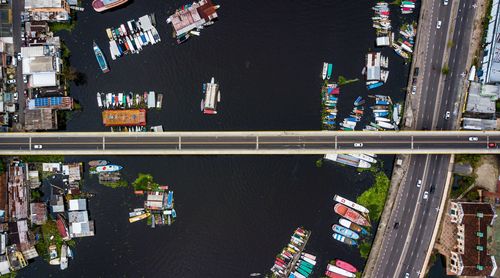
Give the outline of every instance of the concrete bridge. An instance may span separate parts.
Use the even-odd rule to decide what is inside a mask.
[[[0,155],[48,155],[52,154],[73,155],[227,155],[298,155],[333,153],[422,154],[443,154],[472,153],[499,154],[500,132],[495,131],[344,131],[227,131],[210,132],[163,132],[159,133],[91,132],[11,133],[0,134]]]

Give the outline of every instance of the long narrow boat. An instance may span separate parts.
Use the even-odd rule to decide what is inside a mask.
[[[356,247],[357,246],[357,242],[355,240],[351,239],[339,234],[335,233],[331,236],[336,240],[349,245]]]
[[[338,274],[339,273],[335,273],[327,270],[325,273],[326,276],[330,278],[345,278],[346,276]]]
[[[359,239],[359,235],[355,232],[349,229],[336,224],[335,224],[333,225],[332,226],[332,230],[337,233],[352,239],[357,240]]]
[[[150,216],[150,214],[148,211],[147,213],[136,216],[129,218],[129,222],[132,223],[133,223],[146,218]]]
[[[93,160],[88,162],[89,166],[92,167],[103,166],[108,164],[108,161],[104,160]]]
[[[356,277],[356,275],[350,272],[333,265],[329,264],[328,263],[327,270],[341,275],[342,275],[346,277],[352,277],[352,278]]]
[[[93,48],[96,58],[101,69],[103,73],[105,73],[109,72],[109,68],[107,64],[106,60],[101,50],[98,45],[94,42],[93,43]]]
[[[327,79],[330,79],[332,74],[332,69],[333,65],[329,63],[328,66],[327,75]]]
[[[334,201],[341,203],[358,211],[362,213],[369,213],[369,210],[365,207],[351,201],[343,197],[336,194],[334,197]],[[368,162],[370,162],[369,160]]]
[[[338,267],[350,272],[354,273],[358,272],[357,271],[356,267],[355,267],[349,263],[346,262],[338,259],[335,261],[335,265]]]
[[[100,173],[101,172],[115,172],[120,170],[124,167],[117,165],[107,165],[103,166],[97,166],[96,168],[96,172]]]
[[[324,63],[323,65],[322,78],[324,80],[326,79],[328,70],[328,63]]]
[[[370,226],[370,224],[365,217],[364,217],[359,213],[352,209],[342,204],[338,203],[334,206],[334,211],[338,214],[347,219],[359,225],[366,226]]]
[[[352,156],[360,159],[370,163],[377,163],[377,160],[372,157],[369,156],[364,154],[349,154]]]
[[[94,10],[98,12],[102,12],[107,10],[121,5],[126,3],[129,0],[95,0],[92,2],[92,6]]]

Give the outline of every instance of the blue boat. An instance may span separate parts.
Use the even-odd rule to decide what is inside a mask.
[[[383,85],[385,83],[381,82],[376,82],[378,83],[371,84],[366,87],[369,89],[369,90],[377,88]]]
[[[167,208],[172,208],[173,206],[173,191],[169,191],[168,193],[167,200]]]
[[[360,96],[358,96],[356,100],[354,102],[354,106],[359,106],[364,104],[364,101],[362,97]]]
[[[176,216],[176,213],[175,209],[172,209],[172,213],[171,214],[173,218],[176,218],[177,214]]]
[[[93,44],[93,49],[95,53],[96,58],[101,69],[103,73],[105,73],[109,72],[109,69],[105,58],[101,50],[94,41]]]
[[[335,239],[346,244],[356,247],[357,246],[357,242],[354,240],[346,237],[337,233],[335,233],[331,236]]]
[[[349,229],[339,225],[335,224],[333,225],[332,226],[332,230],[337,233],[347,237],[355,240],[359,239],[359,235],[355,232]]]
[[[329,63],[328,66],[327,75],[327,79],[330,79],[332,74],[332,67],[333,65]]]

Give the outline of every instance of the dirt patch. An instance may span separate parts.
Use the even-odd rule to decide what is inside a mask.
[[[498,161],[497,156],[493,155],[483,155],[475,171],[476,177],[475,185],[486,189],[491,192],[496,192],[497,183],[498,177]]]

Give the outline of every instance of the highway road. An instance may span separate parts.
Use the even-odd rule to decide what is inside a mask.
[[[421,86],[415,98],[418,102],[418,109],[414,112],[415,118],[414,127],[418,130],[449,130],[456,129],[457,117],[459,113],[459,103],[461,84],[465,77],[462,73],[466,71],[466,62],[472,28],[474,13],[473,5],[475,1],[460,0],[449,2],[458,5],[458,16],[451,16],[452,10],[451,5],[443,6],[443,1],[434,1],[428,2],[428,9],[425,18],[428,27],[423,35],[428,36],[420,69]],[[374,272],[374,277],[403,277],[408,273],[410,277],[417,277],[423,275],[424,260],[430,244],[432,234],[437,221],[438,209],[442,199],[445,195],[444,189],[451,157],[447,155],[411,155],[409,159],[409,167],[404,180],[400,186],[388,225],[388,229],[384,235],[380,254],[378,258]],[[441,74],[441,69],[446,63],[449,67],[450,71],[448,75]],[[443,21],[440,29],[435,28],[438,20]],[[427,200],[422,199],[425,191],[430,192]],[[445,58],[445,51],[449,46],[449,59]],[[454,24],[449,35],[447,31],[450,24]],[[449,119],[444,119],[447,111],[451,114]],[[417,187],[417,180],[422,180],[422,185]],[[395,227],[396,222],[399,226]]]
[[[4,155],[17,154],[88,154],[160,154],[171,155],[194,154],[305,154],[344,153],[361,153],[365,152],[390,153],[500,153],[500,132],[452,132],[448,131],[406,132],[336,132],[314,131],[294,132],[285,131],[281,132],[174,132],[152,133],[65,133],[8,133],[0,135],[0,154]]]

